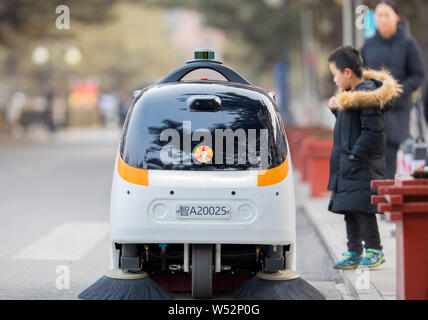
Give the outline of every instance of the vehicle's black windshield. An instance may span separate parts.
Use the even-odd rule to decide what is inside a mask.
[[[259,90],[246,86],[204,82],[202,83],[181,83],[157,86],[146,89],[130,110],[124,126],[120,150],[121,157],[127,164],[139,168],[155,170],[241,170],[256,169],[261,170],[277,167],[285,161],[287,154],[284,128],[278,111],[268,96]]]

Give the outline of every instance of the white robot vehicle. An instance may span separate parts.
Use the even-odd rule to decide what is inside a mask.
[[[292,166],[283,123],[271,94],[252,85],[237,73],[214,59],[212,51],[195,51],[195,58],[171,73],[156,84],[137,93],[133,104],[128,113],[117,154],[111,194],[111,269],[119,269],[128,273],[145,271],[151,278],[169,291],[191,291],[194,298],[210,298],[214,292],[232,290],[261,270],[266,274],[275,274],[296,269],[296,238],[295,201]],[[186,75],[198,69],[215,71],[224,77],[224,81],[203,79],[184,81]]]

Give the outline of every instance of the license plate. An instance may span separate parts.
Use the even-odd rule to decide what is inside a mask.
[[[180,204],[176,206],[176,217],[180,219],[231,219],[231,210],[228,205],[218,204],[213,205],[207,204]]]

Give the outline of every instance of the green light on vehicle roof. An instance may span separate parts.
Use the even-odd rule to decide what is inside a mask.
[[[196,49],[194,52],[194,59],[214,60],[215,58],[215,51],[212,49]]]

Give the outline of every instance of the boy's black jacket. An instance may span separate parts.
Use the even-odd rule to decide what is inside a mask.
[[[351,213],[358,212],[372,214],[376,212],[376,207],[371,204],[371,194],[370,181],[376,179],[384,179],[385,173],[386,127],[385,112],[390,101],[400,95],[401,87],[395,79],[386,71],[365,70],[363,74],[365,81],[356,86],[354,90],[341,92],[336,95],[336,100],[338,104],[338,108],[332,112],[336,115],[336,122],[334,130],[334,144],[330,161],[330,177],[328,187],[333,192],[329,206],[329,210],[336,213]]]

